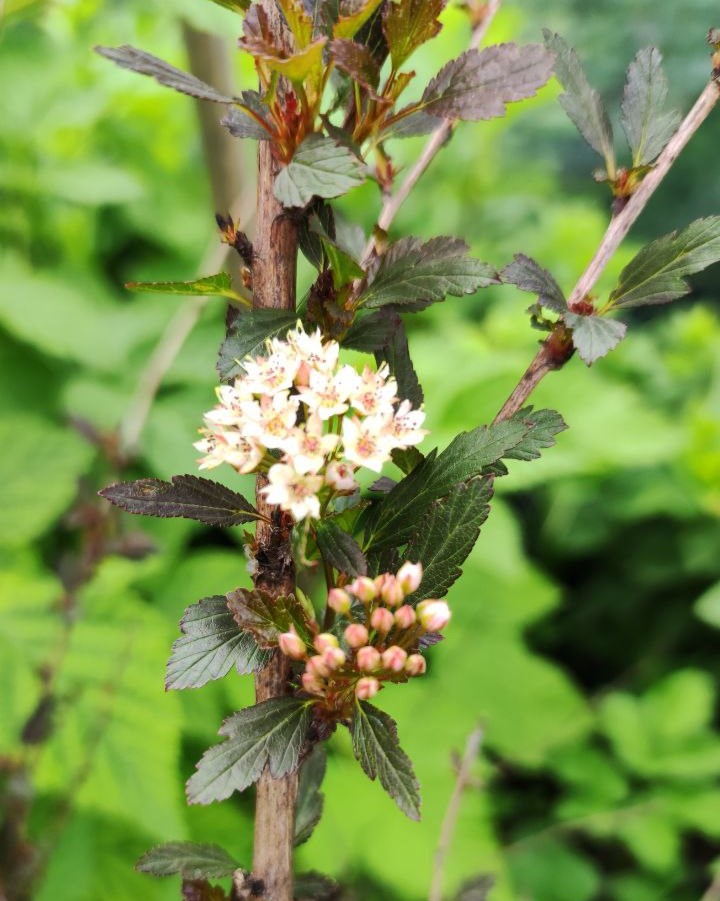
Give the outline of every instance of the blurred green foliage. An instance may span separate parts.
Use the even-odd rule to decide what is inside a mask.
[[[133,395],[140,370],[181,300],[124,293],[123,281],[192,277],[213,234],[210,195],[192,102],[102,62],[89,51],[94,43],[132,43],[184,65],[179,19],[230,36],[239,28],[231,13],[202,0],[102,2],[98,0],[6,0],[0,40],[0,369],[5,387],[0,400],[0,784],[7,822],[27,823],[27,835],[4,830],[5,853],[38,855],[37,901],[118,901],[177,897],[178,885],[134,874],[131,863],[152,843],[183,838],[218,842],[249,863],[252,843],[252,797],[241,797],[207,808],[187,808],[181,787],[225,715],[251,699],[251,681],[230,676],[197,692],[163,693],[163,668],[182,610],[200,597],[250,584],[234,535],[179,521],[131,522],[101,508],[94,491],[117,475],[111,436]],[[591,371],[576,360],[541,386],[535,403],[560,409],[571,428],[539,462],[517,466],[499,485],[493,513],[450,598],[455,614],[447,640],[432,652],[428,677],[383,696],[423,784],[424,820],[407,822],[359,770],[344,736],[331,743],[325,815],[313,838],[298,853],[299,865],[336,875],[358,901],[415,901],[426,896],[442,816],[455,781],[450,755],[480,720],[486,732],[477,788],[466,793],[447,868],[448,893],[479,872],[494,874],[493,901],[696,901],[711,881],[711,864],[720,852],[720,734],[717,717],[717,633],[720,623],[720,335],[717,271],[708,272],[688,301],[632,320],[630,338]],[[552,87],[502,120],[461,128],[398,217],[396,233],[463,235],[481,258],[501,266],[518,250],[533,255],[569,289],[587,261],[604,229],[608,199],[588,176],[594,162],[558,109]],[[526,365],[537,340],[524,315],[527,297],[503,287],[411,317],[411,342],[435,442],[491,418]],[[526,0],[502,9],[491,39],[536,38],[543,24],[567,35],[608,97],[619,97],[624,68],[637,47],[656,42],[666,56],[673,100],[686,109],[707,75],[706,32],[716,11],[710,0],[686,0],[679,28],[648,0],[604,0],[593,5],[567,0],[544,12]],[[193,436],[215,386],[214,358],[225,315],[220,301],[208,308],[165,379],[127,476],[194,472]],[[606,288],[645,236],[656,236],[697,216],[720,212],[716,116],[689,149],[604,279]],[[464,16],[450,9],[442,37],[413,60],[428,77],[468,40]],[[369,184],[340,204],[347,218],[371,227],[379,200]],[[415,139],[396,146],[396,162],[408,164],[423,144]],[[96,545],[103,515],[106,541],[118,553],[102,556]],[[247,65],[237,59],[237,80],[251,83]]]

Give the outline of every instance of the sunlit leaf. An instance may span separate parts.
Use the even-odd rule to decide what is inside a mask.
[[[398,69],[416,49],[437,35],[442,27],[438,18],[446,4],[446,0],[397,0],[397,2],[389,2],[384,6],[383,27],[394,69]]]
[[[140,292],[190,296],[219,296],[245,303],[249,302],[233,289],[229,273],[221,272],[216,275],[204,277],[190,281],[140,282],[130,282],[125,284],[128,289]]]

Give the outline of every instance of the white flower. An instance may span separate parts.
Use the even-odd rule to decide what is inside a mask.
[[[294,468],[300,473],[317,473],[323,466],[327,457],[336,448],[340,436],[331,433],[323,434],[323,423],[319,416],[312,414],[304,425],[292,430],[284,445],[287,458],[291,461]]]
[[[339,353],[339,344],[333,340],[323,341],[322,334],[318,328],[311,336],[305,332],[301,322],[298,322],[296,329],[289,331],[286,336],[286,342],[292,347],[299,359],[308,364],[309,368],[321,372],[331,373],[337,365]]]
[[[272,353],[267,357],[259,356],[255,358],[247,357],[242,363],[246,375],[243,380],[245,389],[251,393],[272,395],[276,392],[289,389],[292,385],[301,362],[296,353],[285,342],[276,342]]]
[[[212,432],[208,430],[200,430],[205,437],[193,445],[196,449],[207,455],[198,461],[200,470],[214,468],[225,462],[231,465],[240,473],[244,474],[254,471],[264,456],[264,448],[259,444],[251,439],[244,438],[238,431],[228,431]]]
[[[327,467],[325,475],[325,482],[337,491],[345,493],[352,493],[359,486],[354,477],[354,469],[350,464],[340,461],[335,461],[330,463]]]
[[[323,373],[312,369],[309,376],[309,385],[298,388],[302,400],[312,412],[317,414],[321,419],[326,420],[333,416],[345,413],[348,409],[348,398],[354,383],[357,378],[357,374],[353,368],[345,365],[335,375]]]
[[[354,417],[344,419],[342,425],[344,456],[352,463],[379,472],[385,462],[391,458],[389,452],[392,445],[388,439],[386,432],[387,421],[379,417],[368,417],[363,420]]]
[[[393,446],[403,448],[419,444],[429,432],[420,428],[427,414],[422,410],[414,410],[408,400],[404,400],[399,406],[388,426],[387,431],[392,438]]]
[[[268,473],[269,484],[261,490],[269,503],[278,505],[284,510],[290,511],[297,521],[306,518],[320,518],[320,506],[317,493],[322,486],[323,480],[319,475],[298,473],[292,466],[280,463],[272,466]]]
[[[351,406],[364,415],[392,414],[393,403],[397,400],[396,394],[397,388],[396,380],[389,376],[389,368],[385,362],[375,373],[366,365],[361,376],[357,376],[350,394]]]
[[[299,400],[296,395],[290,395],[288,391],[281,391],[271,396],[267,395],[262,396],[260,401],[245,401],[242,405],[242,411],[246,418],[243,434],[255,439],[268,448],[277,448],[284,449],[287,442],[295,427]]]

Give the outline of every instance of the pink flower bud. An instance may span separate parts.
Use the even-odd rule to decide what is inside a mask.
[[[327,678],[330,674],[330,670],[321,656],[311,656],[307,662],[306,667],[306,672],[311,674],[314,677]]]
[[[301,363],[295,378],[295,384],[299,386],[308,386],[310,374],[312,370],[307,362],[303,360]]]
[[[413,563],[406,561],[399,569],[396,577],[406,595],[410,594],[418,588],[421,582],[423,571],[421,563]]]
[[[344,462],[331,462],[327,467],[325,475],[325,482],[338,492],[351,493],[359,486],[354,477],[354,470],[350,465]]]
[[[378,592],[374,581],[366,576],[357,577],[348,587],[350,591],[360,600],[365,603],[372,601],[377,597]]]
[[[355,690],[357,698],[361,700],[366,700],[376,695],[381,687],[378,680],[372,677],[364,677],[359,679],[356,685]]]
[[[398,646],[390,646],[382,655],[383,667],[394,672],[401,672],[404,668],[408,656],[406,651]]]
[[[429,632],[439,632],[447,625],[451,618],[451,612],[446,602],[432,599],[428,599],[420,603],[416,608],[419,620],[423,627]]]
[[[359,648],[366,644],[368,640],[368,630],[364,625],[357,623],[352,623],[345,629],[344,636],[348,644],[352,648]]]
[[[344,665],[346,661],[346,655],[341,649],[333,647],[327,647],[322,654],[322,658],[323,662],[330,671],[336,670]]]
[[[351,606],[351,599],[347,592],[339,588],[333,588],[329,591],[328,598],[328,606],[338,614],[345,615],[349,613]]]
[[[328,648],[338,648],[339,644],[338,639],[333,635],[329,633],[321,633],[314,638],[314,647],[320,654]]]
[[[310,672],[306,671],[302,675],[301,679],[304,690],[309,693],[314,694],[322,693],[322,683]]]
[[[380,607],[382,608],[377,608],[371,613],[370,622],[371,626],[379,633],[385,634],[389,632],[392,627],[394,622],[393,615],[389,609]]]
[[[394,615],[395,624],[401,629],[409,629],[416,621],[417,617],[414,609],[409,605],[403,605],[397,609]]]
[[[293,659],[300,660],[306,658],[306,646],[302,640],[292,628],[291,631],[280,634],[278,638],[278,643],[281,650],[285,655]]]
[[[405,670],[408,675],[412,677],[421,675],[425,673],[427,667],[425,658],[419,654],[413,654],[407,657],[405,665]]]
[[[386,574],[381,589],[381,595],[384,602],[389,606],[397,606],[403,602],[404,598],[404,592],[401,585],[394,576],[390,574]]]
[[[366,646],[360,648],[357,652],[356,661],[358,669],[365,672],[371,672],[380,667],[381,657],[380,652],[374,647],[370,646]]]

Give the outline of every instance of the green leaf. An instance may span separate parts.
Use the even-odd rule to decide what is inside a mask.
[[[332,59],[337,67],[348,74],[352,79],[366,89],[374,98],[378,87],[380,71],[377,61],[367,47],[350,40],[333,39],[328,46]]]
[[[200,687],[211,681],[222,678],[234,667],[239,674],[255,672],[265,665],[269,655],[259,647],[251,635],[240,630],[228,608],[226,596],[210,596],[187,608],[180,622],[182,636],[173,643],[171,655],[167,663],[165,686],[167,690],[175,690]]]
[[[489,503],[493,494],[493,482],[489,478],[458,484],[444,500],[434,502],[417,525],[405,554],[406,560],[423,563],[423,577],[420,587],[406,599],[406,603],[415,604],[427,598],[442,598],[461,574],[460,568],[476,543],[481,527],[489,515],[490,509]]]
[[[295,819],[294,842],[295,846],[302,844],[310,838],[322,815],[324,802],[324,795],[320,790],[326,772],[326,751],[323,743],[318,743],[302,763],[299,775],[297,802],[295,810]]]
[[[337,570],[353,578],[367,573],[367,562],[358,544],[352,536],[341,528],[332,519],[324,519],[319,521],[316,528],[318,548],[324,560]]]
[[[236,98],[223,94],[195,77],[150,54],[127,45],[116,48],[96,46],[95,51],[102,56],[112,61],[121,67],[153,78],[162,85],[199,99],[228,104],[233,103]]]
[[[240,629],[250,633],[260,647],[269,648],[277,646],[277,640],[279,633],[290,631],[291,625],[303,639],[309,641],[309,623],[306,609],[294,595],[275,597],[261,589],[237,589],[227,595],[227,606]]]
[[[624,339],[628,327],[622,322],[595,315],[588,316],[571,313],[567,313],[564,319],[573,332],[573,343],[583,361],[588,365],[603,357]]]
[[[379,350],[390,340],[396,328],[396,324],[393,318],[386,315],[380,310],[370,314],[358,316],[340,343],[345,347],[369,353]]]
[[[323,198],[332,198],[344,194],[352,188],[362,184],[364,178],[359,160],[345,147],[338,145],[333,139],[316,134],[310,134],[299,146],[289,164],[282,169],[276,179],[274,187],[275,198],[287,207],[303,207],[315,196]]]
[[[500,272],[500,279],[505,283],[513,284],[522,291],[537,295],[539,303],[556,313],[564,314],[568,308],[563,292],[551,274],[540,266],[536,261],[523,254],[516,254],[512,262]]]
[[[472,49],[446,64],[424,91],[418,108],[432,116],[475,121],[504,116],[507,104],[534,96],[539,88],[547,82],[552,72],[553,56],[540,44],[517,45],[508,43],[489,47],[481,50]]]
[[[389,339],[375,354],[376,363],[386,362],[398,384],[398,394],[400,398],[409,400],[414,408],[419,408],[425,398],[410,356],[408,341],[404,325],[399,316],[394,314],[388,317],[395,322],[395,327]]]
[[[622,271],[618,285],[612,293],[610,299],[614,307],[633,307],[670,302],[688,293],[690,288],[684,277],[701,271],[720,260],[720,215],[696,220],[680,232],[672,232],[646,245]]]
[[[98,492],[101,496],[130,513],[160,517],[179,517],[196,520],[210,525],[225,526],[239,525],[257,519],[259,515],[244,497],[223,485],[204,478],[188,475],[172,476],[172,483],[156,479],[143,479],[132,482],[124,482],[109,486]]]
[[[554,436],[567,429],[567,425],[561,415],[554,410],[546,409],[534,410],[531,405],[517,412],[511,419],[515,422],[522,422],[528,430],[522,440],[503,456],[507,459],[528,461],[539,458],[542,450],[554,446],[555,442]]]
[[[282,697],[268,700],[234,714],[223,723],[219,734],[228,738],[225,742],[207,750],[197,765],[197,771],[187,783],[187,795],[190,804],[206,804],[227,798],[235,791],[243,791],[258,779],[267,764],[273,778],[279,779],[297,769],[307,739],[311,718],[311,704],[295,697]]]
[[[125,287],[139,292],[191,296],[221,296],[247,304],[247,299],[233,290],[230,275],[224,271],[215,275],[204,277],[192,281],[138,282],[132,282],[126,283]]]
[[[667,82],[662,66],[662,54],[653,46],[639,51],[627,71],[622,108],[621,123],[632,152],[633,168],[650,164],[658,157],[679,125],[681,115],[676,111],[664,111],[668,90]]]
[[[355,35],[372,16],[384,0],[368,0],[352,1],[345,0],[340,6],[340,15],[333,27],[333,37],[352,39]]]
[[[298,317],[297,312],[272,309],[264,309],[240,313],[233,320],[226,338],[221,345],[216,369],[222,381],[229,381],[243,372],[240,364],[246,356],[256,356],[264,354],[266,341],[271,338],[282,337],[297,323]]]
[[[300,874],[295,877],[293,898],[297,901],[339,901],[342,894],[341,886],[328,876],[312,871],[307,873]]]
[[[360,701],[355,707],[350,726],[354,753],[366,774],[373,780],[379,778],[381,785],[395,801],[400,809],[410,818],[416,820],[420,819],[420,802],[419,786],[410,760],[400,747],[398,741],[396,724],[387,714],[365,701]]]
[[[388,46],[394,69],[398,69],[416,49],[437,35],[443,27],[437,19],[446,4],[446,0],[399,0],[399,2],[390,2],[385,5],[383,17],[383,29]]]
[[[604,158],[608,173],[614,176],[615,162],[612,127],[604,104],[598,92],[591,87],[575,50],[567,44],[561,36],[544,29],[545,46],[555,55],[555,76],[566,92],[559,97],[560,103],[587,143]]]
[[[0,439],[3,449],[0,459],[0,479],[2,483],[2,503],[0,507],[0,546],[20,547],[38,537],[71,505],[75,497],[80,479],[91,465],[96,452],[89,444],[71,430],[58,428],[49,420],[34,415],[4,415],[0,428]]]
[[[134,867],[141,872],[156,876],[166,876],[178,874],[188,880],[221,878],[231,875],[240,866],[229,853],[216,844],[177,841],[164,844],[153,848],[143,855]]]
[[[441,236],[424,243],[420,239],[408,237],[391,244],[381,258],[378,269],[372,281],[359,298],[359,304],[367,308],[374,308],[389,304],[400,306],[411,305],[421,302],[423,306],[436,301],[441,301],[449,294],[456,296],[473,293],[479,288],[499,283],[497,273],[487,264],[467,256],[468,246],[462,239]]]
[[[411,447],[405,448],[396,448],[391,451],[392,463],[399,468],[406,476],[424,460],[424,455],[415,447]]]

